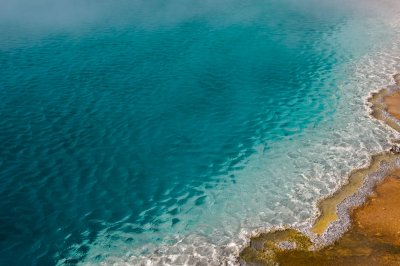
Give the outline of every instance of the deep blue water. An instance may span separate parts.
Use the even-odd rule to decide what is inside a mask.
[[[180,2],[116,2],[102,2],[100,15],[75,23],[51,16],[21,17],[1,21],[0,52],[0,265],[52,265],[61,260],[73,264],[82,260],[101,230],[123,231],[130,235],[126,240],[134,248],[145,242],[163,242],[159,235],[190,232],[196,225],[196,221],[181,220],[180,214],[203,208],[207,203],[204,187],[208,190],[236,182],[232,171],[239,169],[260,144],[268,151],[270,144],[300,133],[305,127],[314,127],[335,114],[335,83],[323,84],[332,69],[353,56],[336,53],[335,46],[325,41],[345,24],[349,13],[334,9],[329,15],[325,15],[328,8],[308,1],[302,4],[291,1],[252,1],[248,3],[226,1],[186,4],[181,10],[176,8]],[[37,19],[40,23],[29,25]]]

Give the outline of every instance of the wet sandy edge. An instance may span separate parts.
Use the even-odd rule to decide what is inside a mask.
[[[347,183],[338,191],[317,202],[319,211],[312,220],[303,224],[271,228],[267,231],[256,232],[251,238],[248,246],[241,251],[239,260],[241,264],[258,264],[271,265],[285,261],[285,265],[290,265],[289,258],[297,258],[297,263],[306,258],[312,262],[311,257],[318,257],[318,253],[322,254],[328,249],[334,248],[338,244],[332,245],[343,236],[343,241],[349,238],[348,234],[355,234],[356,230],[347,230],[352,226],[353,210],[359,207],[354,213],[356,213],[372,194],[380,188],[377,184],[385,184],[388,176],[393,176],[393,171],[400,168],[400,155],[387,151],[371,156],[369,167],[357,169],[350,173]],[[371,93],[367,101],[371,110],[370,115],[400,133],[400,73],[394,76],[395,83],[377,92]],[[322,262],[329,255],[325,255],[312,263]],[[399,140],[387,140],[393,144],[399,143]],[[353,247],[357,248],[357,244],[353,243]],[[359,238],[353,235],[353,239]],[[302,252],[303,256],[297,256]],[[368,200],[367,205],[371,202]]]

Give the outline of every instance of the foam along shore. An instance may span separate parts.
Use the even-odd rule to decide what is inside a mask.
[[[320,201],[318,205],[320,213],[314,220],[307,225],[274,228],[267,232],[258,233],[251,238],[249,244],[240,254],[240,260],[241,264],[282,265],[328,265],[337,261],[342,265],[391,265],[395,261],[400,261],[400,193],[400,154],[389,151],[385,151],[371,156],[371,163],[367,168],[359,169],[352,172],[348,179],[348,183],[333,195]],[[372,94],[368,101],[372,110],[371,115],[396,130],[400,133],[400,74],[394,75],[395,84],[390,85],[376,93]],[[389,140],[395,143],[400,140]]]

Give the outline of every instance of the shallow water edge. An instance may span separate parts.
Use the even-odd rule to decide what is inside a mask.
[[[267,231],[256,233],[250,240],[250,244],[241,251],[239,261],[243,265],[251,264],[272,265],[282,263],[286,264],[295,263],[318,262],[318,258],[322,259],[333,254],[337,257],[337,252],[331,253],[338,245],[332,246],[337,240],[344,241],[348,246],[349,240],[359,239],[359,234],[352,226],[353,211],[358,210],[377,189],[377,185],[393,176],[393,171],[400,168],[400,155],[389,151],[384,151],[377,154],[372,155],[368,167],[352,171],[348,178],[348,182],[338,191],[318,202],[318,208],[319,212],[311,222],[304,225],[295,225],[271,228]],[[395,83],[377,92],[371,93],[367,103],[371,109],[370,115],[400,133],[400,113],[396,108],[399,103],[398,99],[400,95],[400,73],[393,76]],[[398,143],[399,139],[387,140],[393,144]],[[331,250],[326,254],[326,250]],[[351,226],[352,230],[348,231]]]

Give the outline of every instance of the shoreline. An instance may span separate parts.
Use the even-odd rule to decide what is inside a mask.
[[[322,248],[316,251],[310,250],[311,243],[306,237],[294,232],[289,235],[287,231],[280,231],[280,235],[276,233],[274,239],[270,237],[267,241],[269,241],[269,247],[273,247],[273,241],[281,241],[286,237],[290,237],[294,238],[301,243],[294,248],[286,246],[276,250],[271,258],[278,264],[283,265],[369,265],[398,265],[400,258],[400,212],[398,208],[400,201],[400,168],[389,173],[385,180],[376,185],[374,189],[374,193],[368,197],[366,203],[352,211],[352,227],[339,239],[333,244]],[[271,263],[260,263],[263,264],[273,264]],[[286,236],[282,235],[286,232]]]
[[[255,263],[270,265],[278,262],[277,256],[283,252],[287,254],[300,251],[317,253],[323,249],[329,247],[344,236],[349,230],[353,223],[352,212],[362,207],[376,190],[378,184],[384,183],[393,171],[400,168],[400,155],[388,151],[384,151],[370,156],[370,162],[367,167],[353,170],[349,175],[346,183],[336,192],[318,201],[318,213],[308,224],[277,227],[271,228],[267,231],[259,232],[250,237],[250,243],[240,252],[239,259],[240,264]],[[370,116],[380,121],[385,125],[400,133],[400,74],[393,75],[394,83],[376,92],[371,93],[366,102],[370,108]],[[399,139],[388,141],[392,144],[400,143]]]

